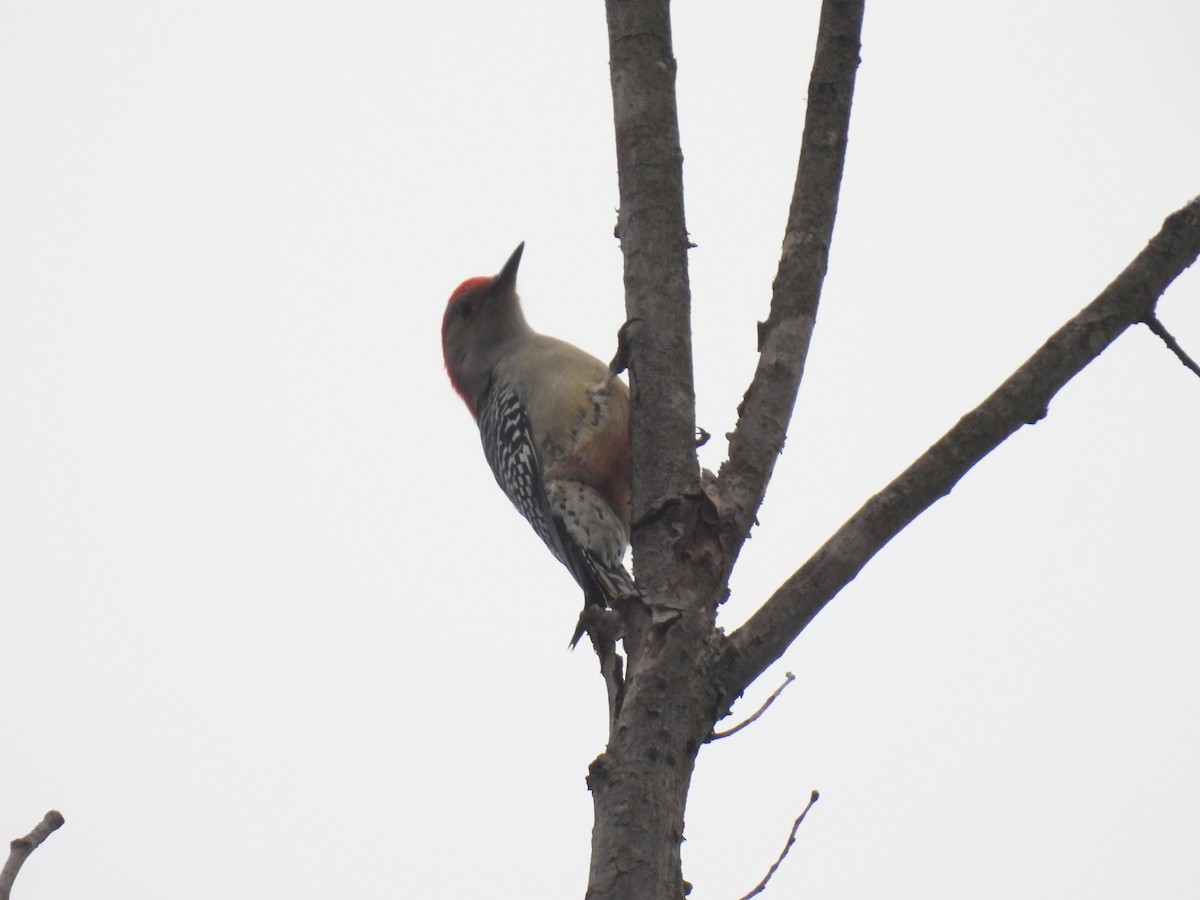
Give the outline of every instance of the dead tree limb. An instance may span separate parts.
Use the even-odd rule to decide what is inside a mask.
[[[57,810],[51,810],[45,814],[42,821],[28,834],[23,837],[12,840],[10,844],[10,854],[0,874],[0,900],[9,900],[15,879],[21,868],[32,852],[46,840],[48,836],[64,824],[64,817]]]
[[[1200,200],[1199,196],[1166,219],[1160,231],[1101,294],[1061,328],[982,403],[962,419],[883,490],[870,499],[730,637],[726,657],[729,676],[726,701],[730,702],[789,646],[813,618],[852,579],[874,555],[917,516],[950,491],[973,466],[1024,425],[1039,422],[1056,393],[1131,325],[1148,320],[1165,288],[1200,256]]]
[[[783,862],[795,842],[798,830],[808,812],[819,798],[819,792],[814,789],[811,793],[809,802],[794,822],[784,848],[777,859],[772,865],[764,877],[755,888],[741,898],[739,900],[749,900],[764,891],[768,883]]]
[[[722,541],[730,571],[755,521],[787,432],[804,369],[827,267],[845,159],[864,11],[864,0],[836,0],[822,4],[816,51],[810,77],[801,152],[780,259],[774,283],[769,317],[759,328],[757,370],[739,408],[739,421],[730,436],[728,460],[721,466],[718,481],[719,504],[723,515]]]

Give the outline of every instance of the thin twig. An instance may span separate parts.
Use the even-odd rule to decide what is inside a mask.
[[[1160,337],[1169,349],[1178,357],[1182,364],[1200,377],[1200,367],[1182,348],[1175,339],[1156,316],[1152,314],[1146,318],[1145,323],[1153,333]]]
[[[733,735],[754,722],[762,715],[782,692],[795,678],[793,673],[787,671],[785,680],[768,698],[753,715],[733,728],[719,732],[713,732],[705,742],[710,742]]]
[[[808,812],[819,798],[819,792],[813,789],[809,802],[793,824],[787,843],[778,858],[755,888],[750,892],[739,900],[749,900],[764,890],[767,884],[779,867],[795,842],[798,829]]]
[[[9,900],[13,884],[18,873],[25,861],[40,844],[44,842],[49,835],[64,824],[64,817],[57,810],[51,810],[45,814],[42,821],[26,836],[12,840],[10,844],[10,854],[0,874],[0,900]]]

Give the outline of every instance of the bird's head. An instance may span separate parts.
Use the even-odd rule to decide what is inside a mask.
[[[499,272],[493,277],[481,276],[470,278],[460,284],[450,296],[443,318],[442,337],[445,366],[453,387],[465,401],[472,414],[476,415],[496,363],[514,343],[529,334],[530,329],[524,317],[515,287],[517,273],[524,246],[524,241],[516,248]]]

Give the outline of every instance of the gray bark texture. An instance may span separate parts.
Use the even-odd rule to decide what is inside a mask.
[[[728,635],[717,627],[717,607],[727,594],[729,576],[758,513],[792,414],[816,317],[836,215],[860,45],[865,0],[823,0],[808,94],[799,166],[768,318],[759,325],[759,362],[718,475],[700,471],[697,458],[682,169],[668,0],[606,0],[620,196],[617,232],[624,258],[633,451],[633,555],[638,592],[621,607],[627,663],[620,706],[611,718],[608,746],[588,769],[595,814],[587,898],[591,900],[679,900],[688,892],[679,861],[687,796],[698,752],[747,686],[784,652],[811,620],[889,540],[957,483],[967,471],[1020,427],[1042,419],[1052,396],[1130,325],[1153,321],[1155,304],[1170,282],[1200,255],[1200,197],[1168,218],[1162,230],[1104,292],[1059,330],[1006,381],[883,490],[871,498],[740,627]]]

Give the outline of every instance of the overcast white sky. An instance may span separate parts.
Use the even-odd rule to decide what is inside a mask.
[[[494,272],[519,240],[528,241],[520,282],[532,324],[607,356],[623,316],[603,4],[4,1],[0,19],[0,840],[22,835],[54,806],[68,821],[29,861],[16,884],[19,898],[579,897],[585,885],[592,810],[583,775],[604,742],[604,690],[588,652],[565,652],[579,601],[573,585],[493,485],[472,424],[443,374],[438,331],[445,298],[463,277]],[[697,900],[727,900],[751,889],[775,857],[812,787],[823,793],[768,896],[837,898],[1194,897],[1200,890],[1200,552],[1200,384],[1144,328],[1131,331],[1055,400],[1045,421],[1018,434],[870,564],[748,696],[744,716],[792,669],[799,679],[756,727],[702,752],[689,811],[684,868]],[[849,515],[977,402],[1126,265],[1168,214],[1200,191],[1200,7],[1194,0],[962,2],[869,3],[843,199],[819,325],[789,442],[722,619],[734,627]],[[703,462],[715,469],[754,360],[755,320],[764,317],[795,165],[818,3],[677,3],[676,46],[688,197],[701,425],[715,435]],[[1200,356],[1200,272],[1186,272],[1160,304],[1161,319]]]

